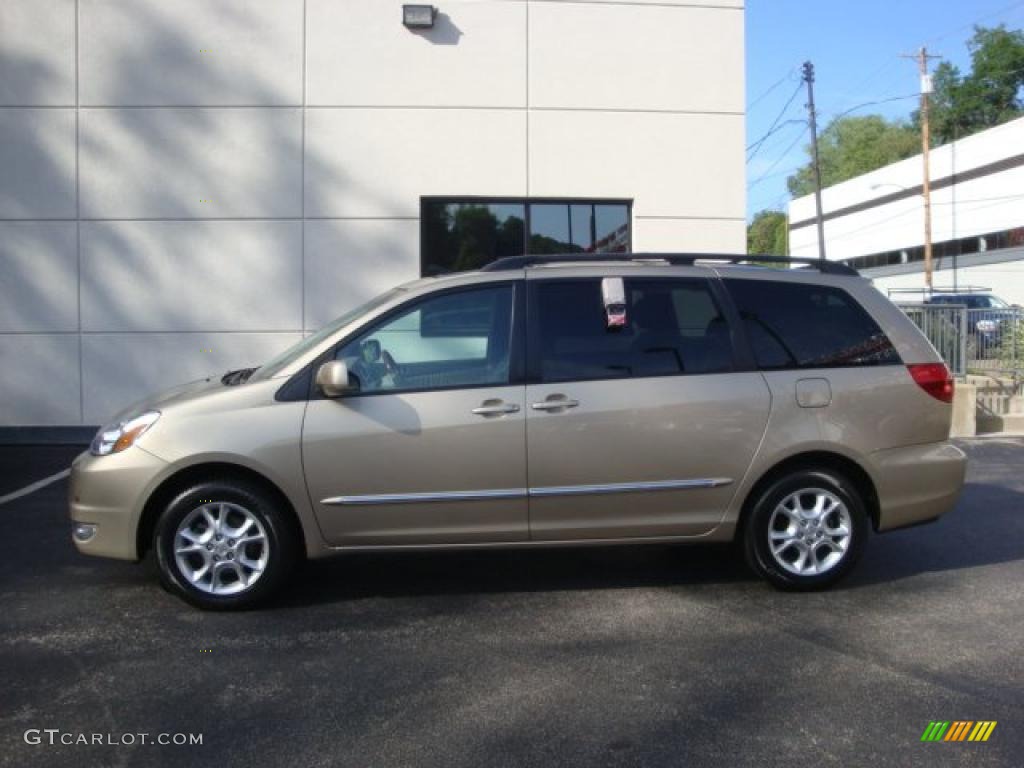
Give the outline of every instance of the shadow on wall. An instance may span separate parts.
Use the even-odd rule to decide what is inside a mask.
[[[0,219],[63,218],[61,222],[0,221],[0,362],[5,372],[0,389],[0,424],[99,423],[127,404],[155,390],[236,367],[255,365],[302,337],[308,285],[328,308],[305,316],[318,325],[381,289],[361,270],[347,269],[338,250],[339,267],[313,274],[304,256],[303,207],[316,209],[318,189],[347,184],[342,170],[307,146],[304,166],[300,45],[289,78],[272,72],[274,67],[217,66],[195,38],[196,21],[184,29],[182,14],[156,2],[106,6],[102,41],[97,20],[82,20],[81,72],[102,71],[102,83],[80,82],[79,149],[81,295],[75,239],[75,163],[73,109],[0,109],[0,153],[6,169],[0,184]],[[16,50],[0,50],[3,79],[17,78],[19,106],[46,101],[58,75],[47,61]],[[231,26],[235,38],[266,36],[271,25],[233,4],[211,3],[202,12],[210,26]],[[401,239],[380,227],[362,232],[361,250],[390,256],[403,248]],[[90,67],[97,45],[116,44],[115,62]],[[290,35],[301,35],[302,14],[289,12]],[[330,307],[331,283],[343,276],[337,306]],[[320,250],[330,248],[331,228],[318,232]],[[52,127],[59,116],[71,124],[69,136]],[[83,331],[80,381],[78,353],[78,330]],[[450,24],[441,39],[461,34]],[[79,385],[84,393],[84,414],[79,414]],[[320,182],[303,186],[305,173]]]
[[[411,30],[414,34],[435,45],[457,45],[464,34],[447,13],[439,12],[435,15],[434,27],[427,29]]]

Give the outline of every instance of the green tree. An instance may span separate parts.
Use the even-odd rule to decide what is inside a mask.
[[[1024,114],[1024,102],[1021,97],[1024,86],[1024,30],[1007,30],[1004,24],[994,28],[975,27],[975,33],[967,45],[971,55],[971,72],[964,76],[957,67],[946,61],[941,62],[933,74],[932,117],[932,132],[934,144],[942,144],[999,125]],[[914,113],[914,123],[919,123],[919,113]]]
[[[912,156],[920,151],[920,136],[912,124],[901,121],[891,121],[879,115],[841,117],[833,120],[819,136],[819,153],[823,188],[830,186]],[[814,192],[813,165],[810,161],[787,180],[788,189],[795,198]],[[809,144],[806,149],[809,159],[812,151]]]
[[[763,210],[757,213],[748,227],[747,234],[747,253],[751,255],[786,255],[788,217],[781,211]]]

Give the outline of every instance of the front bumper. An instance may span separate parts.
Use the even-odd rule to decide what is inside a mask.
[[[79,553],[130,560],[138,560],[137,532],[142,510],[149,493],[167,464],[136,445],[118,454],[97,457],[85,452],[75,458],[71,469],[69,499],[70,517],[73,522],[96,526],[93,535],[86,542],[73,535],[72,539]]]
[[[878,531],[887,531],[933,520],[944,514],[954,507],[964,484],[967,462],[965,453],[949,441],[880,451],[871,454],[870,459],[880,502]]]

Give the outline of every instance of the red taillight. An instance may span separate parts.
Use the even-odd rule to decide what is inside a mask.
[[[927,393],[939,400],[948,403],[952,403],[954,396],[954,381],[948,368],[942,363],[908,365],[907,367],[914,381]]]

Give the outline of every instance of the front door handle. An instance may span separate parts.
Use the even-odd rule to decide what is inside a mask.
[[[540,411],[553,411],[577,407],[580,403],[576,400],[567,398],[560,395],[553,395],[544,401],[531,404],[532,409]]]
[[[519,406],[515,404],[488,400],[478,407],[472,410],[472,414],[483,416],[492,416],[516,413],[520,410]]]

